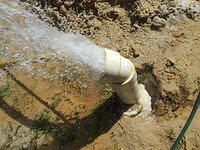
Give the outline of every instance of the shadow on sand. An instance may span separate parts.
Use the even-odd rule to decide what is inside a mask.
[[[47,149],[55,149],[53,150],[60,149],[58,150],[65,149],[74,149],[78,150],[92,142],[98,137],[103,134],[109,131],[113,126],[120,118],[123,112],[129,109],[131,105],[125,105],[120,102],[118,97],[114,94],[106,101],[101,105],[96,108],[91,114],[83,118],[73,118],[73,124],[71,120],[66,120],[63,114],[62,114],[43,100],[35,93],[25,85],[18,80],[8,69],[4,68],[3,69],[11,78],[13,80],[21,86],[25,90],[30,94],[38,101],[60,118],[64,122],[62,123],[51,122],[47,119],[41,118],[38,120],[32,120],[23,115],[20,111],[11,106],[0,96],[0,109],[12,118],[19,122],[21,124],[36,131],[39,131],[45,134],[51,135],[55,140],[45,145],[41,145],[38,149],[40,150]]]

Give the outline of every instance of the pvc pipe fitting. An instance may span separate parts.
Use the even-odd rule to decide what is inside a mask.
[[[113,88],[115,90],[122,101],[127,104],[138,104],[142,106],[142,112],[149,113],[151,112],[151,98],[145,88],[143,84],[138,84],[137,78],[137,74],[133,64],[130,60],[125,58],[118,53],[118,52],[107,49],[105,49],[105,65],[106,79],[107,81]]]
[[[118,52],[107,49],[105,49],[106,60],[105,64],[106,63],[105,69],[106,75],[106,79],[107,77],[108,81],[116,84],[122,84],[128,79],[129,79],[131,74],[132,74],[134,67],[131,61],[121,56]]]

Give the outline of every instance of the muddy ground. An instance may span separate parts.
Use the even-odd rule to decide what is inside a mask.
[[[200,41],[200,33],[199,12],[187,7],[179,6],[178,1],[152,0],[138,0],[134,1],[128,0],[106,0],[102,1],[98,0],[58,0],[54,1],[48,0],[22,0],[22,4],[24,8],[37,14],[39,18],[51,25],[65,32],[71,31],[85,35],[98,45],[118,51],[124,56],[130,59],[134,63],[139,75],[139,82],[145,84],[152,98],[154,110],[150,116],[146,118],[136,117],[131,118],[120,115],[131,106],[122,105],[116,94],[110,88],[105,85],[100,86],[95,83],[87,83],[87,87],[92,87],[83,90],[79,90],[82,85],[72,86],[73,82],[68,80],[68,73],[67,77],[51,81],[40,76],[33,76],[29,77],[26,70],[15,71],[16,66],[8,66],[1,71],[0,105],[1,143],[0,149],[22,149],[59,150],[63,149],[76,150],[80,149],[87,150],[93,149],[97,150],[110,149],[108,150],[153,149],[169,149],[188,117],[200,89]],[[196,150],[200,149],[200,114],[199,110],[191,126],[179,146],[179,149],[188,150]],[[41,68],[45,68],[53,74],[55,68],[61,66],[53,66],[48,60],[46,64],[37,63],[33,64],[36,69]],[[199,6],[199,1],[193,1],[191,5]],[[25,72],[22,76],[20,72]]]

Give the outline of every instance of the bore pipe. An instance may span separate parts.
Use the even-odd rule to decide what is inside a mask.
[[[105,49],[105,67],[106,81],[111,85],[118,95],[123,102],[127,104],[140,104],[142,113],[147,114],[151,113],[151,98],[146,90],[144,85],[140,84],[138,84],[137,78],[137,74],[135,68],[133,64],[130,60],[125,58],[115,51],[107,49]],[[134,112],[133,115],[135,115],[135,113],[140,113],[138,112]],[[131,115],[130,113],[126,115]]]

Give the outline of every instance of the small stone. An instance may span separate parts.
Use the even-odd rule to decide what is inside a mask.
[[[166,11],[168,7],[165,5],[161,5],[160,7],[159,5],[159,9],[162,11]]]
[[[151,23],[152,19],[151,21],[150,17],[148,17],[146,22],[147,24],[151,24]]]
[[[64,5],[68,7],[69,6],[70,6],[75,2],[72,0],[68,0],[64,2]]]
[[[167,5],[161,5],[159,8],[159,13],[163,16],[168,15],[170,13],[168,8]]]
[[[174,65],[174,61],[170,59],[168,59],[165,65],[167,66],[165,67],[173,67]]]
[[[135,44],[131,44],[130,49],[131,47],[132,53],[133,58],[136,58],[140,56],[140,51],[139,46],[138,46]]]
[[[140,28],[141,27],[137,24],[134,24],[133,26],[136,30]]]
[[[166,20],[157,16],[155,16],[153,20],[153,24],[152,25],[157,28],[165,27],[166,25]]]

